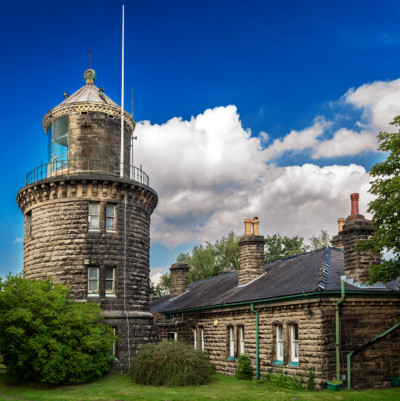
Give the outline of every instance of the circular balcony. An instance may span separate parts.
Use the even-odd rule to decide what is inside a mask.
[[[42,164],[38,167],[26,174],[26,184],[28,185],[41,180],[57,177],[64,177],[96,175],[110,177],[119,177],[121,176],[120,172],[123,171],[123,178],[127,178],[145,185],[149,187],[149,176],[143,171],[141,166],[138,168],[132,165],[121,163],[117,160],[95,159],[68,159],[65,157],[61,157],[46,164]]]

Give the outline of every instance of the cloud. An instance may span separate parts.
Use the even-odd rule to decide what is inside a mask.
[[[358,109],[362,110],[362,116],[363,120],[360,124],[367,124],[372,132],[376,134],[380,130],[394,129],[389,124],[395,116],[400,115],[400,78],[392,81],[378,81],[365,84],[356,89],[350,89],[343,97],[344,102]]]
[[[235,105],[210,109],[187,121],[176,117],[159,126],[146,121],[137,123],[137,135],[136,158],[150,175],[151,185],[159,194],[159,204],[152,218],[152,240],[171,247],[187,242],[213,241],[232,230],[239,234],[243,233],[243,219],[258,216],[261,222],[261,232],[266,235],[278,232],[287,235],[301,235],[307,238],[327,228],[332,234],[336,232],[337,217],[346,217],[350,212],[349,193],[359,192],[361,197],[360,209],[364,212],[370,197],[367,193],[369,176],[363,167],[352,164],[348,166],[335,165],[322,167],[311,164],[297,166],[279,167],[269,162],[272,148],[262,149],[263,135],[256,137],[251,136],[251,132],[243,128]],[[295,151],[312,145],[321,155],[329,151],[316,140],[330,123],[319,117],[312,126],[302,131],[293,131],[283,140],[274,141],[271,146],[279,153],[285,150]],[[341,135],[351,142],[354,138],[351,134],[342,131]],[[341,140],[339,134],[332,142]]]
[[[265,151],[266,154],[269,160],[279,158],[284,152],[299,152],[307,149],[311,149],[316,147],[318,143],[318,138],[333,124],[327,121],[322,117],[317,117],[314,121],[313,125],[300,131],[293,130],[282,139],[276,139]]]
[[[322,141],[315,145],[312,155],[312,159],[337,157],[344,156],[351,156],[359,154],[363,152],[369,151],[377,149],[377,140],[376,135],[364,131],[362,132],[355,132],[346,128],[342,128],[335,133],[333,139]]]
[[[23,239],[24,238],[16,237],[13,242],[13,244],[22,243],[23,243]]]

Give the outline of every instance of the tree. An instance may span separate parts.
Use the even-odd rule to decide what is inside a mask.
[[[4,356],[4,363],[11,378],[19,382],[27,380],[32,380],[42,383],[82,383],[97,377],[109,371],[112,351],[112,342],[116,337],[112,335],[111,329],[103,324],[99,305],[92,303],[79,303],[72,300],[70,296],[70,289],[62,285],[54,285],[49,281],[26,280],[19,276],[10,276],[4,281],[0,280],[0,351]]]
[[[327,231],[323,230],[322,229],[320,235],[315,235],[309,238],[309,239],[311,243],[310,250],[314,251],[323,248],[330,246],[331,239],[332,239]]]
[[[368,192],[377,198],[369,203],[368,212],[373,214],[373,222],[376,232],[370,239],[361,241],[356,245],[359,250],[367,251],[377,253],[385,249],[393,254],[392,259],[384,262],[379,265],[372,266],[369,272],[369,282],[374,283],[379,281],[388,282],[395,279],[400,276],[400,238],[399,234],[400,220],[400,120],[400,116],[396,116],[390,124],[397,127],[397,132],[392,133],[384,132],[380,132],[378,136],[379,145],[378,149],[388,153],[387,159],[374,165],[369,173],[374,179]]]
[[[154,295],[154,299],[158,299],[168,294],[169,293],[170,283],[170,277],[169,273],[162,274],[159,282],[156,286],[151,280],[149,285],[153,288],[154,292],[153,297]]]
[[[239,248],[239,239],[241,238],[231,231],[227,236],[223,236],[214,243],[206,242],[205,246],[196,244],[190,253],[183,253],[179,254],[176,261],[180,263],[186,263],[190,266],[189,275],[189,281],[190,283],[195,281],[214,276],[219,274],[224,267],[228,267],[234,269],[240,269],[240,264],[239,259],[240,255]]]
[[[282,236],[278,233],[271,236],[266,237],[266,261],[272,261],[283,258],[293,256],[297,254],[305,252],[308,250],[308,246],[304,244],[304,238],[299,236],[290,237]]]

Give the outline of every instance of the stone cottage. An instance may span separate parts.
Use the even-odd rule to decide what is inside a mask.
[[[219,372],[231,375],[235,373],[238,355],[243,354],[249,355],[257,377],[273,371],[307,377],[313,371],[317,385],[323,388],[329,380],[341,379],[355,388],[380,387],[389,385],[389,368],[400,366],[400,305],[399,282],[369,286],[363,283],[370,265],[380,262],[379,256],[360,252],[353,249],[358,240],[369,237],[373,231],[372,224],[358,212],[358,194],[351,194],[352,212],[346,219],[339,219],[339,232],[333,241],[335,246],[275,261],[264,263],[264,237],[259,234],[257,218],[245,220],[245,234],[239,242],[241,266],[239,271],[231,271],[188,285],[188,266],[184,264],[171,265],[171,290],[169,295],[152,302],[150,311],[155,314],[157,334],[160,341],[176,339],[190,344],[207,353]]]

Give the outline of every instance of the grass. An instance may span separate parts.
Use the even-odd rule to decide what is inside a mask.
[[[299,401],[305,400],[316,401],[340,401],[367,401],[371,400],[388,401],[398,401],[400,397],[400,388],[380,390],[356,391],[344,391],[336,392],[328,391],[314,392],[300,391],[278,388],[264,382],[250,381],[242,381],[229,376],[218,375],[211,384],[179,388],[156,387],[133,384],[127,375],[110,374],[101,378],[90,384],[63,386],[40,386],[36,384],[29,384],[16,386],[8,385],[5,374],[0,374],[0,400],[19,401],[116,401],[132,400],[139,401],[145,400],[158,401],[201,401],[205,400],[220,401],[256,401],[260,400]]]

